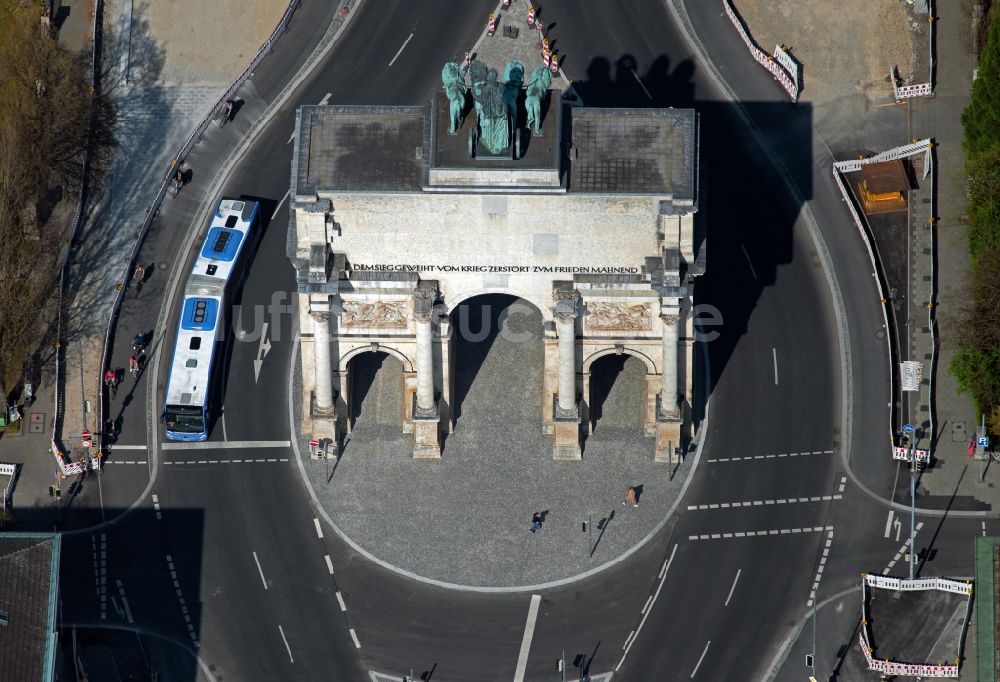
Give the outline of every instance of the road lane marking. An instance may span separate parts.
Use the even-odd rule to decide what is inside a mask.
[[[390,68],[398,58],[406,46],[410,41],[414,35],[412,32],[407,39],[403,43],[395,55],[392,59],[388,64]]]
[[[190,618],[179,582],[175,577],[172,582],[175,588],[175,592],[187,626],[189,637],[191,638],[192,644],[196,650],[201,646],[196,632]],[[171,554],[165,555],[168,569],[172,575],[176,575],[174,563]]]
[[[721,507],[724,508],[734,507],[778,505],[796,503],[809,503],[821,501],[835,501],[842,500],[843,496],[839,494],[796,498],[746,501],[737,501],[729,503],[715,504],[688,505],[687,510],[691,511],[706,510],[713,510]]]
[[[891,570],[902,557],[908,548],[910,548],[911,538],[907,537],[896,553],[894,557],[888,564],[881,574],[888,575]],[[913,540],[915,540],[917,535],[924,525],[923,522],[918,522],[915,527],[913,536]]]
[[[157,494],[152,494],[152,499],[156,517],[158,520],[162,520],[162,515],[158,498]]]
[[[982,523],[982,536],[985,537],[986,535],[986,525],[984,520]]]
[[[328,91],[320,101],[319,104],[321,106],[325,106],[329,101],[333,94],[329,92]]]
[[[711,643],[710,639],[706,644],[704,649],[695,666],[692,672],[690,677],[694,678],[706,654]]]
[[[758,278],[757,276],[749,255],[745,246],[741,244],[741,248],[744,254],[750,270],[754,279],[757,280]]]
[[[840,482],[838,490],[839,493],[844,493],[847,479],[846,476],[842,476]]]
[[[632,630],[627,637],[623,646],[623,650],[627,648],[635,634],[635,630]]]
[[[772,351],[774,367],[774,382],[776,386],[779,384],[778,373],[778,369],[776,353],[776,348],[772,347]]]
[[[746,461],[792,457],[825,454],[833,454],[833,450],[825,450],[821,451],[809,451],[784,453],[739,457],[731,457],[710,459],[706,460],[711,463],[718,463]]]
[[[257,459],[232,459],[210,460],[164,460],[164,465],[179,465],[202,464],[215,464],[246,463],[289,462],[289,458],[259,458]],[[141,464],[146,464],[146,462],[135,462]],[[119,464],[124,463],[119,461]],[[131,462],[123,462],[126,463],[133,463]]]
[[[268,586],[265,577],[263,573],[262,568],[257,555],[254,550],[252,553],[260,575],[263,585],[265,590],[268,590]]]
[[[273,220],[281,206],[282,206],[289,196],[290,192],[290,189],[286,191],[286,192],[282,198],[277,204],[273,213],[270,220]]]
[[[649,100],[653,101],[653,98],[648,90],[634,70],[634,68],[629,68],[630,71],[643,90]]]
[[[832,527],[827,527],[829,528],[827,536],[826,544],[821,557],[819,560],[817,569],[806,606],[810,609],[817,600],[817,593],[828,557],[834,534]]]
[[[647,600],[641,612],[643,614],[645,614],[652,602],[652,595],[650,595]]]
[[[635,634],[629,642],[625,645],[623,653],[615,668],[616,673],[623,664],[630,650],[648,617],[651,612],[650,607],[643,615],[635,631]],[[671,565],[677,549],[678,544],[675,544],[669,557],[662,566],[659,576],[659,583],[656,590],[653,595],[651,607],[655,602],[660,593],[665,582],[665,577]]]
[[[354,628],[350,628],[349,631],[352,638],[357,649],[361,649],[361,645]]]
[[[886,538],[890,538],[891,531],[892,527],[893,518],[895,513],[894,510],[890,509],[888,515],[885,527],[884,536]]]
[[[741,569],[738,569],[730,590],[728,594],[727,598],[724,603],[724,606],[728,606],[735,589],[737,583],[741,574]]]
[[[116,443],[110,447],[110,451],[119,450],[140,450],[144,451],[147,449],[146,445],[125,445]]]
[[[322,529],[319,520],[316,518],[314,518],[314,523],[315,529],[319,539],[323,539],[323,534]]]
[[[324,557],[328,570],[329,574],[332,575],[334,574],[334,570],[331,559],[329,555],[325,555]]]
[[[342,612],[346,612],[347,608],[344,600],[340,591],[339,590],[335,593],[340,608]]]
[[[794,534],[816,532],[830,531],[834,528],[831,526],[813,527],[791,528],[786,530],[774,529],[754,531],[734,532],[733,535],[736,538],[769,536],[783,534]],[[688,535],[688,540],[692,541],[714,539],[720,539],[720,534],[716,533],[714,534]]]
[[[517,662],[514,678],[514,682],[524,682],[526,668],[528,657],[536,623],[538,610],[541,600],[541,596],[537,594],[532,594],[524,632]]]
[[[222,442],[216,441],[188,442],[170,442],[160,443],[160,450],[204,450],[221,449],[286,448],[290,447],[290,441],[286,440],[281,441],[278,440],[274,441],[226,441]]]
[[[290,659],[290,662],[294,663],[294,659],[287,639],[282,627],[279,623],[278,628],[287,651]]]

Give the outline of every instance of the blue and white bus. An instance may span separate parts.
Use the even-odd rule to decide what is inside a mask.
[[[166,390],[164,412],[166,439],[182,441],[204,441],[208,438],[213,372],[217,361],[224,356],[223,349],[227,339],[227,308],[229,296],[242,281],[252,249],[249,244],[256,237],[259,208],[258,202],[223,198],[218,206],[185,285]]]

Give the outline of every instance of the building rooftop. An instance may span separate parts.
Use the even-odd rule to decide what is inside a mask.
[[[0,535],[0,680],[52,680],[55,646],[55,621],[60,543],[58,536],[53,534],[31,534],[8,533]]]
[[[606,109],[570,107],[550,94],[543,120],[543,135],[534,138],[526,129],[526,121],[520,120],[523,156],[516,160],[509,154],[497,157],[480,152],[474,159],[468,156],[468,131],[477,123],[474,110],[467,113],[456,136],[447,134],[447,102],[442,91],[435,91],[429,104],[419,107],[345,106],[302,106],[299,111],[293,169],[293,190],[296,197],[316,196],[317,192],[391,192],[414,193],[431,190],[430,169],[465,169],[465,190],[473,186],[496,188],[503,185],[496,173],[542,170],[549,173],[536,183],[545,190],[578,193],[662,195],[680,204],[692,204],[696,198],[698,147],[697,113],[689,109]],[[506,181],[510,191],[517,192],[525,181]],[[529,174],[517,178],[538,178]]]

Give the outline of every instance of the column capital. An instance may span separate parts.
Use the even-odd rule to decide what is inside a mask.
[[[575,290],[557,290],[553,291],[553,296],[555,304],[553,315],[557,321],[566,322],[574,320],[579,314],[577,309],[580,298],[580,292]]]
[[[419,322],[431,322],[434,311],[434,304],[438,294],[437,290],[433,288],[416,288],[413,293],[413,315],[415,320]]]
[[[309,314],[314,321],[321,323],[329,322],[331,316],[331,312],[327,311],[310,311]]]
[[[662,321],[667,325],[675,325],[681,320],[680,316],[678,312],[661,312],[659,316]]]

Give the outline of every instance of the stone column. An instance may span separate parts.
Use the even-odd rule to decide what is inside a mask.
[[[331,351],[329,326],[330,312],[309,312],[312,319],[315,378],[315,401],[314,410],[321,415],[333,415],[334,409],[332,382]]]
[[[681,319],[680,315],[676,313],[665,313],[660,316],[663,323],[662,346],[662,380],[660,404],[660,409],[664,415],[676,417],[678,413],[678,385],[677,381],[678,371],[678,342],[679,338],[678,325]]]
[[[678,353],[679,325],[682,319],[678,307],[667,308],[663,307],[660,316],[663,324],[662,345],[661,389],[657,417],[656,440],[654,452],[654,461],[675,463],[674,452],[681,447],[681,433],[682,417],[678,401]]]
[[[555,291],[556,303],[554,313],[558,338],[558,389],[557,400],[554,412],[554,459],[581,459],[580,430],[580,416],[576,395],[575,325],[578,312],[579,292],[575,291]]]
[[[438,292],[433,288],[417,288],[413,295],[413,313],[415,324],[417,389],[413,415],[415,440],[413,458],[440,458],[439,415],[434,388],[433,307]]]

